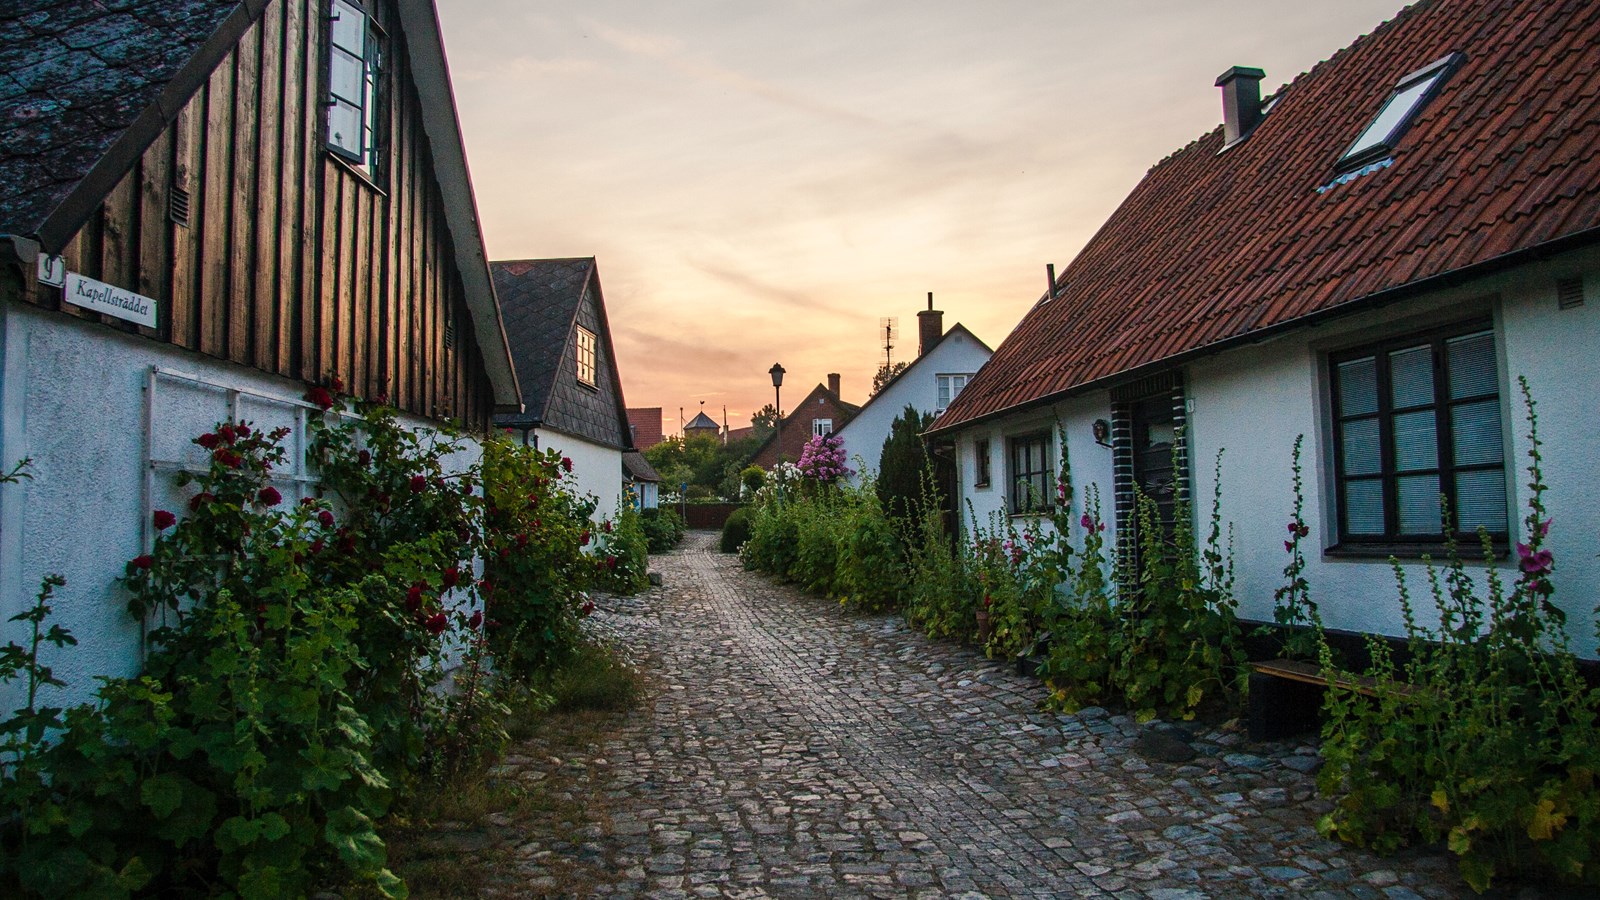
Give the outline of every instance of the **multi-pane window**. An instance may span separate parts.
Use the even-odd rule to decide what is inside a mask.
[[[1449,511],[1453,531],[1467,536],[1482,528],[1501,540],[1508,534],[1508,511],[1495,335],[1487,323],[1481,323],[1338,354],[1330,358],[1335,431],[1334,444],[1341,543],[1432,543],[1445,538],[1441,501]]]
[[[938,396],[936,414],[943,412],[963,389],[971,377],[970,373],[963,374],[940,374],[936,375]]]
[[[1010,481],[1010,506],[1012,513],[1024,513],[1049,509],[1053,500],[1051,466],[1049,460],[1049,434],[1040,433],[1011,438],[1009,443]]]
[[[576,361],[577,377],[581,383],[592,386],[596,385],[596,337],[594,333],[580,326],[577,329],[577,354]]]
[[[330,0],[329,91],[327,114],[327,144],[330,149],[372,175],[377,174],[379,137],[378,130],[380,73],[382,61],[380,33],[360,4],[344,0]]]
[[[988,487],[991,482],[991,453],[989,439],[976,441],[974,450],[975,458],[975,487]]]
[[[813,436],[824,437],[833,434],[833,420],[830,418],[817,418],[812,420],[812,424]]]

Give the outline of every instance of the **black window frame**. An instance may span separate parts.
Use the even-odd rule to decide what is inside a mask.
[[[1325,370],[1329,401],[1331,471],[1337,542],[1326,550],[1329,555],[1413,557],[1443,551],[1450,537],[1469,549],[1478,545],[1477,529],[1460,529],[1455,474],[1468,471],[1496,471],[1506,480],[1509,446],[1505,438],[1505,387],[1500,357],[1500,341],[1492,317],[1484,317],[1370,342],[1327,354]],[[1501,428],[1500,461],[1496,463],[1456,463],[1451,409],[1492,399],[1497,405]],[[1401,532],[1399,482],[1402,474],[1410,476],[1436,474],[1452,517],[1452,532],[1408,533]],[[1493,343],[1495,392],[1451,398],[1448,362],[1449,342],[1486,333]],[[1396,407],[1393,396],[1391,353],[1425,345],[1430,346],[1434,392],[1430,403]],[[1398,471],[1395,443],[1395,418],[1431,409],[1434,415],[1435,468]],[[1382,534],[1351,533],[1345,484],[1353,480],[1376,480],[1381,483],[1384,529]],[[1369,358],[1374,359],[1377,408],[1375,412],[1343,415],[1339,365]],[[1348,422],[1366,419],[1377,420],[1380,459],[1378,475],[1346,474],[1345,429]],[[1501,556],[1509,545],[1514,498],[1507,482],[1504,530],[1488,532],[1493,545]]]
[[[1011,515],[1035,515],[1046,514],[1054,508],[1054,473],[1051,461],[1051,435],[1047,429],[1008,437],[1007,444],[1008,509]],[[1019,459],[1019,451],[1036,444],[1039,450],[1039,468],[1024,469]],[[1037,493],[1031,489],[1025,493],[1019,488],[1025,480],[1031,482],[1029,488],[1038,488]],[[1035,496],[1040,500],[1037,506],[1025,501]]]
[[[992,483],[992,452],[990,440],[986,438],[977,440],[974,445],[975,473],[974,488],[989,488]]]
[[[323,146],[332,157],[365,178],[375,187],[380,187],[387,172],[386,164],[389,143],[387,107],[388,98],[387,33],[375,15],[373,0],[324,0],[326,24],[323,64],[324,88]],[[338,54],[354,55],[336,44],[334,33],[340,4],[354,9],[363,18],[362,99],[356,108],[362,119],[361,150],[353,151],[334,140],[334,111],[340,101],[351,103],[335,91],[334,60]]]

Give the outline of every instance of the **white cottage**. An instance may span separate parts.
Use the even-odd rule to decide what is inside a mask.
[[[919,312],[919,351],[915,360],[871,397],[838,433],[852,468],[877,471],[883,447],[895,419],[902,415],[908,405],[921,412],[936,415],[943,412],[990,356],[993,351],[959,322],[945,332],[942,311],[933,309],[933,298],[930,292],[927,309]],[[851,480],[859,484],[862,475],[859,471]]]
[[[1490,0],[1425,0],[1262,100],[1259,69],[1231,68],[1221,76],[1225,123],[1154,166],[931,430],[958,449],[960,494],[979,513],[1036,514],[1034,497],[1049,498],[1063,428],[1081,503],[1088,485],[1097,486],[1123,549],[1131,545],[1134,486],[1166,502],[1186,492],[1204,509],[1212,493],[1214,460],[1223,449],[1221,518],[1236,528],[1237,593],[1242,617],[1270,622],[1285,559],[1282,539],[1293,508],[1290,462],[1296,435],[1305,438],[1306,509],[1315,545],[1306,574],[1328,626],[1353,632],[1404,633],[1389,557],[1420,579],[1422,557],[1444,547],[1438,497],[1449,500],[1451,532],[1471,543],[1486,528],[1503,558],[1525,539],[1529,440],[1518,379],[1526,379],[1538,406],[1559,604],[1570,614],[1575,650],[1596,655],[1592,610],[1600,585],[1593,535],[1600,532],[1595,384],[1600,382],[1600,92],[1600,69],[1587,64],[1600,37],[1600,19],[1575,6]]]

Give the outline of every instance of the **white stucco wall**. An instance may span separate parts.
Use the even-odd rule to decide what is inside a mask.
[[[963,331],[953,331],[929,353],[921,357],[893,384],[861,409],[850,422],[837,432],[843,443],[849,465],[854,469],[878,470],[883,446],[888,437],[893,421],[899,417],[908,404],[925,413],[933,413],[938,407],[937,376],[941,374],[974,374],[992,353]],[[861,478],[859,472],[851,481],[859,485]]]
[[[613,517],[623,496],[622,453],[619,449],[608,448],[574,436],[548,429],[537,429],[531,433],[540,449],[555,449],[573,461],[572,473],[576,481],[576,489],[579,494],[593,494],[597,499],[597,506],[592,518],[598,521]]]
[[[1291,456],[1295,436],[1304,433],[1305,521],[1313,528],[1306,576],[1327,626],[1392,635],[1404,634],[1394,575],[1387,560],[1330,556],[1322,552],[1335,530],[1324,370],[1327,352],[1482,314],[1492,315],[1502,357],[1502,402],[1513,543],[1523,538],[1520,520],[1526,515],[1527,426],[1516,377],[1526,376],[1538,405],[1548,511],[1554,523],[1546,544],[1556,557],[1556,602],[1567,611],[1573,648],[1589,658],[1597,655],[1593,608],[1600,593],[1600,560],[1596,559],[1593,535],[1600,532],[1600,454],[1595,437],[1600,428],[1600,252],[1564,256],[1369,313],[1288,334],[1193,363],[1185,371],[1196,526],[1204,529],[1209,514],[1217,452],[1223,450],[1221,517],[1234,528],[1237,600],[1242,617],[1269,622],[1287,556],[1282,546],[1293,507]],[[969,428],[959,435],[961,491],[981,518],[1005,503],[1005,436],[1035,430],[1054,416],[1038,412]],[[1106,519],[1113,520],[1110,450],[1095,447],[1089,432],[1094,418],[1109,418],[1109,395],[1104,393],[1057,403],[1054,412],[1066,426],[1080,504],[1088,483],[1099,483]],[[1570,311],[1557,309],[1554,279],[1582,275],[1586,304]],[[990,438],[994,484],[986,490],[973,487],[975,441]],[[1422,562],[1404,562],[1414,602],[1424,603],[1429,596]],[[1425,624],[1438,622],[1432,608],[1421,608],[1417,616]],[[1505,561],[1501,571],[1507,581],[1517,576],[1514,564]]]
[[[183,513],[192,490],[178,490],[169,471],[155,475],[151,502],[146,503],[144,478],[149,457],[204,464],[204,452],[190,440],[233,416],[227,391],[167,378],[159,381],[151,408],[152,449],[145,446],[146,385],[153,365],[176,370],[249,392],[240,399],[238,416],[267,429],[296,423],[293,407],[254,395],[293,401],[305,392],[302,384],[58,315],[15,304],[0,304],[0,397],[4,411],[0,426],[0,465],[32,456],[32,480],[0,487],[0,620],[8,619],[31,604],[43,576],[60,572],[68,582],[55,596],[53,620],[72,630],[80,644],[63,650],[44,647],[45,662],[69,685],[58,699],[74,703],[92,698],[95,675],[126,676],[137,673],[141,659],[139,623],[126,613],[127,597],[117,583],[127,561],[146,551],[146,525],[154,508]],[[0,642],[25,641],[20,623],[0,621]],[[482,450],[473,442],[450,461],[461,469],[474,462]],[[302,493],[303,485],[287,480],[276,484],[290,503]],[[16,685],[0,697],[0,707],[12,709],[19,695]],[[408,416],[401,421],[412,427],[427,428],[428,421]]]

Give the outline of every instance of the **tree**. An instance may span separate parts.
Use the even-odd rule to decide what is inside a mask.
[[[916,506],[921,496],[924,473],[931,472],[931,462],[921,434],[932,424],[933,415],[921,413],[909,404],[904,411],[892,422],[890,432],[882,448],[876,485],[877,494],[886,513],[892,517],[910,518],[916,514]]]
[[[880,367],[874,377],[872,383],[871,394],[875,396],[881,389],[902,372],[909,367],[909,363],[903,361],[891,364],[887,363]]]
[[[763,442],[775,431],[779,416],[774,404],[768,403],[751,416],[752,436],[756,438],[758,442]]]

